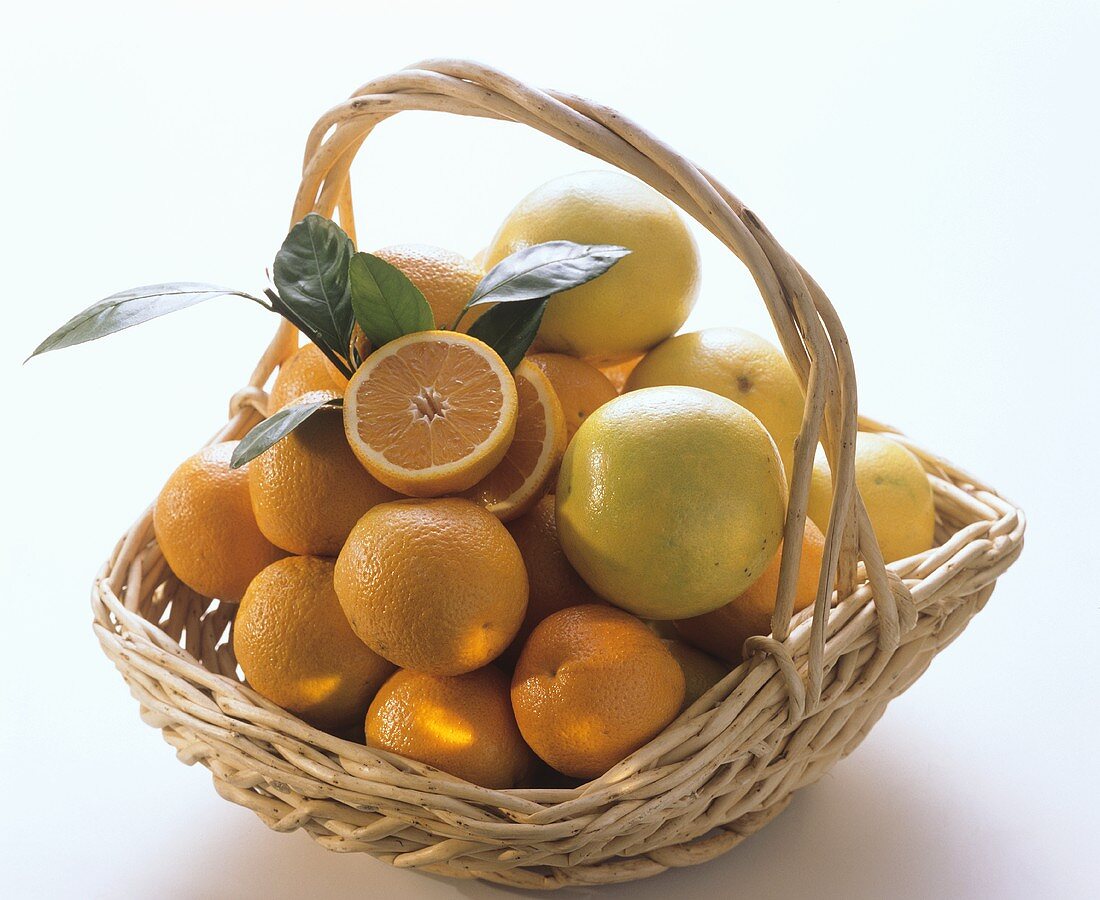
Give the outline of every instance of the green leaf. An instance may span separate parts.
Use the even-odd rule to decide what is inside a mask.
[[[285,437],[319,410],[323,408],[338,408],[343,404],[340,397],[306,403],[292,404],[281,409],[253,428],[243,437],[233,451],[230,462],[231,468],[239,468],[260,455]]]
[[[528,247],[511,254],[491,269],[476,287],[467,307],[488,303],[497,303],[529,300],[550,296],[581,285],[605,273],[630,251],[624,247],[612,245],[585,245],[567,241],[552,241]]]
[[[408,278],[401,270],[384,260],[369,253],[359,252],[352,257],[350,265],[351,302],[355,318],[374,348],[409,333],[434,329],[436,326],[431,308],[421,291]]]
[[[503,303],[489,310],[472,324],[467,333],[486,343],[498,353],[512,371],[519,364],[536,336],[549,300],[547,296],[513,302]]]
[[[279,304],[274,301],[275,310],[291,321],[323,349],[343,358],[347,357],[354,321],[348,279],[348,270],[354,247],[348,235],[335,222],[312,212],[292,228],[276,256],[273,268],[273,279],[278,290]]]
[[[95,340],[175,311],[221,296],[240,296],[265,305],[262,300],[247,293],[213,285],[187,282],[143,286],[117,293],[94,304],[71,319],[39,344],[28,358],[50,351]]]

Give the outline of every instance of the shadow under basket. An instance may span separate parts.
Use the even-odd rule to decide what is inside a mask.
[[[577,788],[489,791],[421,764],[319,732],[259,696],[240,681],[229,637],[236,606],[195,594],[170,573],[153,535],[151,508],[127,532],[96,581],[93,592],[94,628],[104,650],[123,674],[147,724],[160,729],[183,763],[206,765],[221,797],[251,809],[275,831],[302,829],[332,851],[365,851],[396,866],[535,889],[627,881],[710,860],[762,827],[786,806],[794,790],[815,781],[859,744],[891,700],[905,690],[987,602],[997,578],[1022,551],[1024,515],[990,488],[893,432],[921,460],[935,495],[937,547],[886,567],[853,480],[856,430],[888,431],[857,414],[856,385],[848,342],[832,304],[815,281],[783,250],[752,211],[706,173],[614,110],[569,94],[536,90],[483,65],[457,60],[431,60],[370,82],[322,117],[310,134],[292,224],[311,211],[337,217],[355,239],[348,170],[360,146],[378,123],[401,110],[429,110],[522,123],[636,176],[669,198],[739,257],[754,277],[787,356],[806,389],[806,413],[795,453],[779,599],[771,636],[749,639],[746,660],[647,744],[601,777]],[[787,559],[787,547],[800,546],[815,446],[821,441],[836,477],[817,604],[792,617],[795,562]],[[212,441],[238,438],[265,415],[267,379],[298,343],[294,329],[283,323],[245,388],[232,397],[229,420]]]

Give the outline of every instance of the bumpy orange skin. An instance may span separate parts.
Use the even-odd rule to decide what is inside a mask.
[[[236,602],[242,598],[251,580],[265,567],[286,554],[261,534],[249,502],[248,465],[235,470],[230,468],[230,459],[237,442],[225,442],[210,446],[190,457],[171,474],[156,501],[153,520],[155,535],[169,567],[183,583],[201,595]]]
[[[693,645],[734,665],[741,661],[743,644],[749,636],[770,634],[772,617],[777,600],[782,550],[781,546],[759,578],[735,600],[709,613],[675,622],[676,628],[682,638]],[[801,556],[794,598],[794,613],[814,604],[824,554],[824,535],[811,520],[806,520]]]
[[[528,575],[529,596],[526,616],[515,638],[499,660],[506,665],[514,666],[525,641],[537,625],[552,614],[572,606],[603,603],[569,563],[560,545],[557,534],[554,497],[546,495],[532,511],[506,525],[519,549]]]
[[[512,703],[521,734],[536,754],[553,768],[565,774],[586,779],[599,776],[659,733],[679,713],[686,691],[682,669],[660,639],[637,618],[608,606],[587,605],[569,608],[552,615],[537,626],[522,651],[512,681]]]
[[[395,667],[371,651],[353,632],[341,608],[333,586],[334,561],[317,557],[296,556],[282,559],[265,568],[252,581],[240,605],[233,627],[233,650],[252,689],[318,728],[333,731],[360,720],[374,694]]]
[[[422,293],[432,309],[437,327],[449,328],[472,295],[484,273],[480,265],[460,254],[438,247],[422,244],[403,244],[390,246],[376,250],[374,254],[400,269]],[[487,305],[470,309],[460,325],[463,331],[486,311]]]
[[[541,369],[549,379],[561,403],[567,425],[569,441],[589,415],[601,406],[618,395],[616,388],[600,370],[586,361],[558,353],[536,353],[527,358]]]
[[[499,520],[468,499],[448,498],[433,500],[402,500],[375,506],[355,525],[336,563],[335,588],[353,629],[374,651],[399,666],[439,675],[457,675],[478,669],[495,659],[513,639],[526,613],[528,593],[527,574],[517,545]]]
[[[269,396],[269,411],[275,412],[308,392],[323,390],[331,390],[342,394],[347,384],[347,380],[324,355],[315,344],[307,343],[300,348],[280,366]]]
[[[338,409],[321,409],[249,464],[249,484],[251,503],[260,530],[274,544],[292,553],[303,555],[336,556],[359,518],[369,509],[379,503],[398,499],[399,495],[373,478],[357,460],[345,437],[342,415]],[[304,403],[336,396],[334,392],[311,392],[297,399],[294,403]]]
[[[428,764],[457,777],[490,789],[510,789],[522,782],[534,765],[534,758],[521,738],[510,704],[507,677],[497,669],[490,667],[457,676],[441,676],[401,669],[385,683],[372,702],[366,718],[365,734],[368,745]]]

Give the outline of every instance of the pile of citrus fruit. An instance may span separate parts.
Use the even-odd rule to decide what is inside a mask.
[[[231,641],[244,677],[256,692],[313,725],[494,789],[596,777],[645,744],[740,662],[747,637],[768,633],[775,604],[792,451],[803,413],[804,393],[784,356],[767,340],[735,327],[680,333],[700,289],[696,245],[675,208],[655,191],[620,173],[590,171],[551,181],[520,201],[477,262],[422,244],[388,247],[351,264],[351,293],[363,331],[344,356],[308,342],[283,364],[270,391],[271,420],[302,421],[241,466],[236,443],[213,445],[187,460],[169,478],[155,506],[155,534],[175,577],[196,592],[238,605]],[[921,463],[901,444],[877,434],[859,435],[856,479],[888,562],[933,546],[934,500]],[[501,312],[527,273],[485,273],[514,254],[557,242],[618,247],[624,255],[581,284],[533,298],[526,318]],[[830,503],[829,465],[818,455],[797,581],[796,610],[812,603],[817,591]],[[394,305],[401,328],[391,332],[354,297],[392,293],[396,269],[430,308]],[[480,293],[499,302],[471,305]]]

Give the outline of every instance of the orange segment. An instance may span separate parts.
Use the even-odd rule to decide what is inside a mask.
[[[563,410],[549,379],[536,365],[524,358],[514,372],[519,404],[514,437],[506,455],[490,474],[461,495],[485,507],[504,522],[511,521],[531,509],[546,492],[552,479],[556,474],[567,443],[567,427]]]
[[[345,393],[344,420],[346,435],[358,459],[376,479],[392,489],[411,496],[430,497],[467,490],[488,475],[503,459],[515,433],[518,404],[516,384],[503,360],[487,344],[467,335],[442,330],[413,333],[388,343],[370,355],[352,378]]]

